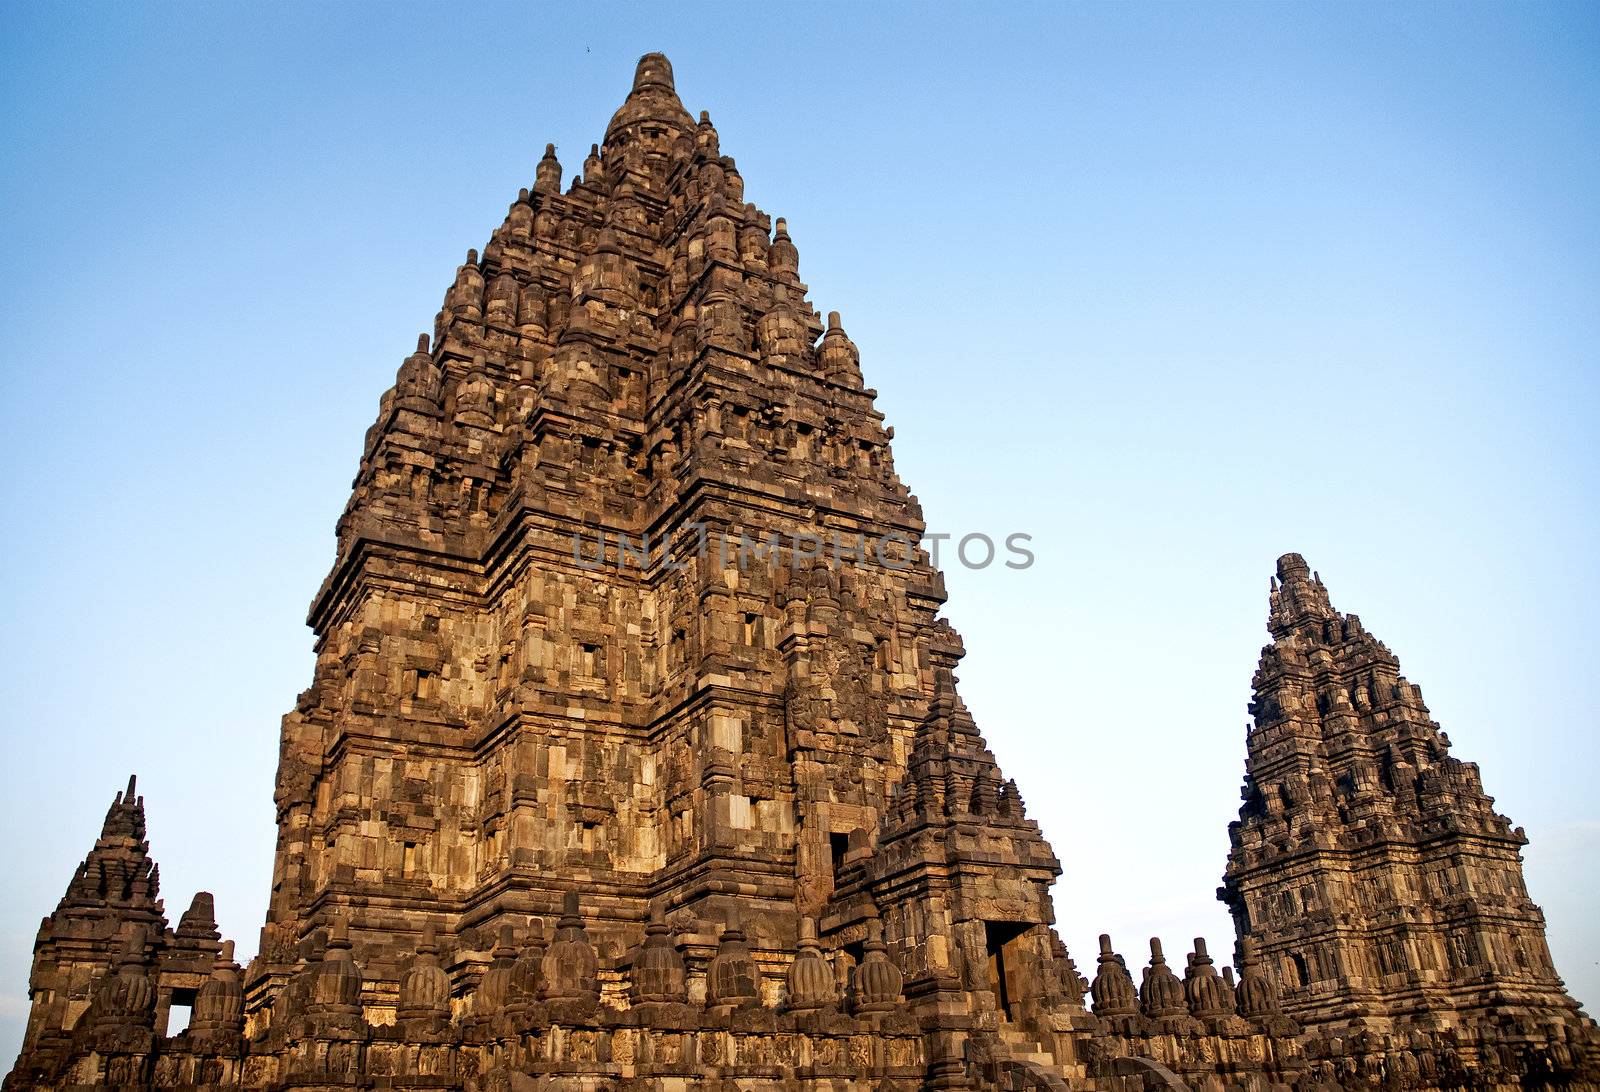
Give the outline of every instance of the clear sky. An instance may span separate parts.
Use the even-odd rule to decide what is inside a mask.
[[[466,248],[482,245],[551,139],[571,176],[625,93],[641,52],[667,51],[687,107],[709,110],[756,203],[789,220],[816,306],[841,312],[896,433],[897,464],[937,531],[1033,534],[1039,562],[1029,571],[949,569],[949,615],[968,641],[962,693],[1064,864],[1055,899],[1064,938],[1086,972],[1102,929],[1136,962],[1150,934],[1229,951],[1229,922],[1215,898],[1242,771],[1246,707],[1275,557],[1303,551],[1345,609],[1387,642],[1504,811],[1529,830],[1528,887],[1547,911],[1555,959],[1581,1001],[1600,1001],[1600,807],[1596,802],[1597,417],[1600,300],[1600,8],[1592,4],[909,6],[310,5],[166,7],[13,2],[0,9],[0,312],[4,320],[3,662],[10,664],[0,816],[9,850],[0,898],[0,1069],[20,1042],[31,943],[129,771],[138,771],[171,916],[201,887],[214,891],[224,932],[253,953],[270,881],[277,722],[312,676],[305,607],[333,558],[333,531],[381,392],[434,313]]]

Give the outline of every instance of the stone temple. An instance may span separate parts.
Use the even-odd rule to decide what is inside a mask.
[[[956,693],[961,640],[939,613],[945,597],[916,500],[896,474],[886,429],[839,316],[813,311],[788,229],[752,204],[707,115],[684,110],[665,58],[653,53],[569,188],[550,147],[481,253],[469,250],[435,320],[382,398],[337,535],[337,560],[311,606],[316,674],[282,724],[276,861],[258,955],[241,969],[202,892],[171,927],[132,780],[36,941],[27,1039],[4,1088],[692,1090],[1600,1088],[1600,1039],[1558,978],[1520,874],[1523,833],[1497,812],[1384,646],[1343,613],[1297,554],[1280,559],[1253,702],[1243,803],[1221,891],[1239,930],[1232,952],[1176,951],[1102,943],[1081,970],[1052,929],[1057,860]]]

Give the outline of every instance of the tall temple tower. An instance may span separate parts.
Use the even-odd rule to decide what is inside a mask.
[[[1359,617],[1336,612],[1321,581],[1298,554],[1281,557],[1270,594],[1270,634],[1255,677],[1244,796],[1221,895],[1232,911],[1241,940],[1277,971],[1286,1011],[1313,1026],[1386,1031],[1413,1025],[1450,1030],[1487,1024],[1578,1025],[1577,1006],[1562,988],[1545,941],[1543,916],[1524,888],[1520,854],[1526,835],[1495,811],[1475,766],[1450,756],[1448,739],[1429,715],[1419,688],[1401,676],[1396,656],[1362,627]]]
[[[552,147],[485,246],[461,264],[436,320],[382,399],[338,533],[338,558],[309,613],[318,640],[315,679],[284,722],[277,792],[279,835],[268,925],[247,985],[254,1014],[289,976],[306,937],[344,921],[370,1012],[394,1011],[405,966],[426,926],[457,951],[469,985],[506,925],[521,944],[528,916],[553,916],[579,892],[596,948],[620,955],[636,944],[653,907],[686,929],[742,927],[752,957],[774,989],[805,928],[856,960],[877,921],[917,1004],[949,1009],[960,986],[963,1012],[1040,1007],[1040,982],[1058,967],[1047,888],[1061,869],[960,707],[951,675],[963,648],[939,613],[944,585],[920,543],[922,512],[895,472],[887,430],[838,315],[813,310],[788,226],[746,201],[743,181],[706,113],[694,120],[680,103],[666,58],[641,59],[631,91],[567,190]],[[956,815],[980,817],[993,832],[980,844],[932,837]],[[902,857],[867,852],[879,837],[908,847]]]

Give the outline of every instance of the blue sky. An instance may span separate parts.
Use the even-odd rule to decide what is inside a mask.
[[[1245,714],[1275,556],[1298,549],[1393,651],[1504,811],[1529,831],[1528,886],[1547,911],[1556,960],[1580,1001],[1600,1001],[1600,820],[1595,675],[1600,280],[1600,10],[1592,5],[854,5],[657,7],[130,6],[13,3],[0,12],[0,316],[4,317],[3,660],[11,665],[0,817],[12,848],[0,901],[0,1055],[20,1041],[31,942],[129,771],[138,771],[171,914],[199,887],[214,890],[225,933],[253,952],[270,880],[277,721],[311,677],[305,607],[333,558],[333,530],[380,394],[434,312],[465,249],[481,245],[551,139],[571,175],[625,93],[638,55],[664,49],[689,109],[709,109],[757,204],[789,221],[817,307],[841,312],[896,433],[896,463],[938,531],[1033,534],[1039,563],[1027,571],[950,569],[948,614],[968,641],[961,690],[1065,865],[1055,898],[1063,935],[1085,971],[1102,929],[1133,959],[1152,933],[1228,951],[1229,925],[1215,896],[1242,769]]]

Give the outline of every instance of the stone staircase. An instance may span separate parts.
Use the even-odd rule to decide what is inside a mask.
[[[1053,1054],[1046,1046],[1030,1035],[1012,1026],[1003,1024],[998,1031],[998,1042],[986,1051],[987,1056],[976,1064],[976,1071],[997,1089],[1007,1092],[1068,1092],[1070,1087],[1062,1071],[1056,1066]]]
[[[1053,1070],[1056,1064],[1052,1051],[1045,1045],[1027,1033],[1011,1025],[1003,1025],[998,1034],[1016,1060],[1029,1062]]]
[[[1081,1079],[1070,1079],[1065,1069],[1058,1064],[1050,1047],[1014,1025],[1002,1024],[997,1033],[999,1042],[990,1057],[978,1065],[984,1076],[1003,1092],[1065,1092],[1086,1086]],[[1123,1057],[1115,1060],[1111,1073],[1090,1082],[1089,1086],[1121,1092],[1191,1092],[1190,1088],[1175,1074],[1154,1059],[1143,1057]]]

